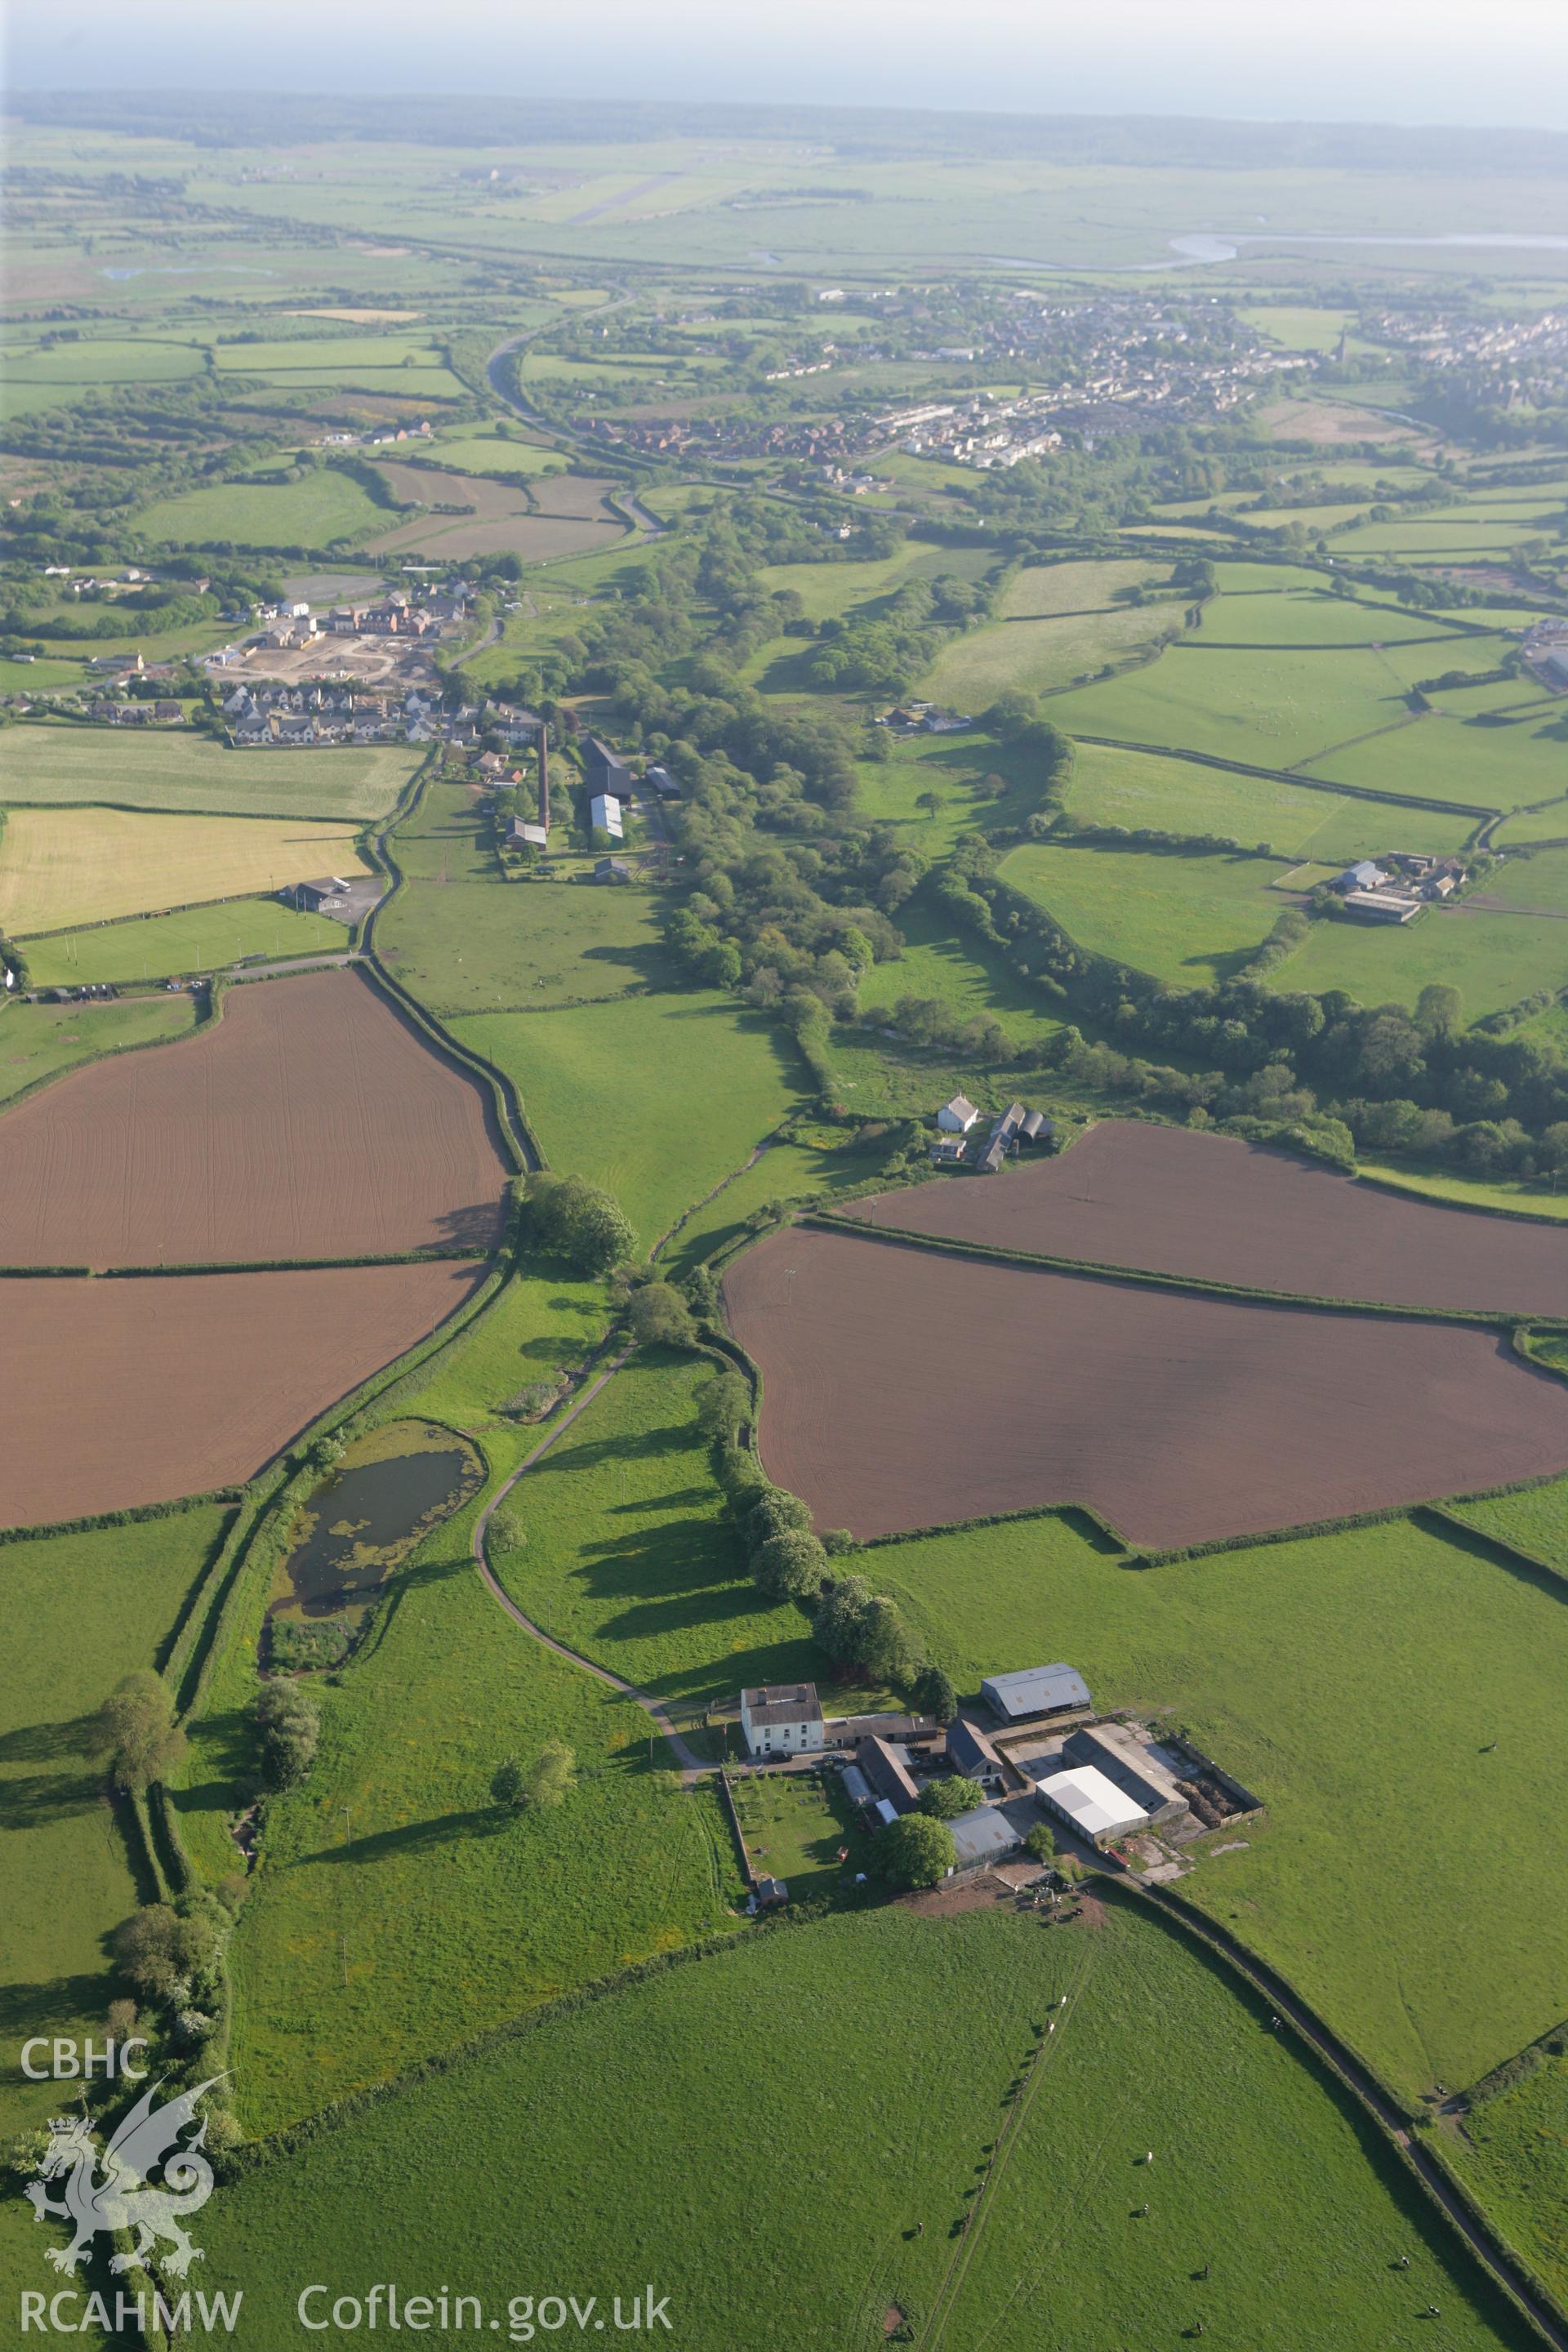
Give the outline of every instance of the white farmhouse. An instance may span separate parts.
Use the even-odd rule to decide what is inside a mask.
[[[965,1134],[980,1117],[979,1109],[960,1092],[941,1108],[936,1115],[938,1127],[948,1133]]]
[[[750,1754],[757,1759],[822,1750],[824,1744],[824,1718],[815,1685],[808,1684],[763,1686],[742,1690],[741,1718]]]

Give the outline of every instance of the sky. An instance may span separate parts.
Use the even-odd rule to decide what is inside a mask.
[[[10,0],[5,69],[13,87],[356,90],[361,93],[526,95],[840,103],[1051,113],[1121,113],[1568,128],[1568,0]]]

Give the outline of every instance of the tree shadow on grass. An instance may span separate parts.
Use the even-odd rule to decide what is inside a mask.
[[[0,1737],[0,1763],[53,1761],[68,1755],[80,1755],[88,1751],[95,1720],[93,1715],[84,1715],[74,1718],[16,1727]]]
[[[101,1777],[87,1771],[38,1772],[0,1781],[0,1831],[37,1829],[88,1812],[104,1799],[104,1784]]]
[[[27,2036],[48,2033],[75,2025],[83,2018],[100,2015],[114,1988],[99,1973],[83,1973],[39,1982],[15,1981],[0,1984],[0,2044],[5,2047],[9,2063],[0,2070],[0,2082],[21,2082],[17,2045]]]
[[[250,1794],[258,1778],[259,1761],[253,1722],[247,1711],[236,1707],[203,1718],[197,1728],[193,1756],[205,1776],[196,1784],[184,1786],[174,1792],[177,1810],[184,1813],[228,1811]]]
[[[621,1464],[640,1459],[650,1459],[691,1450],[691,1424],[679,1423],[641,1433],[632,1438],[622,1433],[600,1439],[574,1435],[561,1444],[552,1455],[554,1465],[586,1467],[607,1462]],[[658,1497],[646,1497],[637,1507],[658,1508]]]
[[[355,1837],[300,1857],[292,1866],[298,1870],[325,1864],[372,1863],[395,1857],[427,1853],[466,1839],[497,1834],[509,1826],[513,1817],[496,1806],[488,1805]]]
[[[619,968],[651,986],[669,986],[677,976],[670,954],[656,940],[639,942],[600,945],[583,950],[578,960],[584,964],[597,964]]]
[[[594,1598],[653,1603],[670,1598],[742,1589],[755,1606],[754,1588],[740,1585],[744,1573],[739,1547],[730,1539],[728,1530],[710,1518],[666,1521],[584,1547],[575,1581]]]

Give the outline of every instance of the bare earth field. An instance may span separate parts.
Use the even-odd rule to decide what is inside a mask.
[[[30,1097],[0,1120],[0,1265],[126,1266],[342,1257],[491,1245],[499,1236],[506,1169],[486,1097],[464,1072],[434,1051],[373,986],[342,968],[247,986],[227,994],[221,1017],[184,1043],[85,1067]]]
[[[763,1368],[762,1456],[770,1477],[807,1500],[821,1525],[847,1527],[862,1538],[1051,1504],[1089,1504],[1136,1546],[1161,1549],[1337,1517],[1545,1474],[1568,1460],[1568,1387],[1521,1363],[1491,1332],[1184,1296],[1104,1279],[1001,1266],[847,1235],[785,1229],[746,1252],[723,1276],[732,1331]]]
[[[39,1277],[0,1282],[0,1318],[12,1363],[27,1365],[27,1378],[6,1381],[0,1394],[0,1525],[35,1525],[171,1499],[247,1479],[329,1405],[402,1353],[463,1304],[483,1275],[472,1262],[122,1279]]]
[[[1451,1309],[1568,1315],[1568,1234],[1559,1225],[1503,1218],[1401,1198],[1291,1155],[1230,1139],[1139,1121],[1100,1122],[1064,1155],[984,1180],[962,1177],[879,1196],[850,1211],[878,1224],[1021,1251],[1308,1296]]]

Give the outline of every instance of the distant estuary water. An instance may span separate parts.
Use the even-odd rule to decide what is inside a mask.
[[[1305,245],[1371,248],[1405,247],[1568,252],[1568,235],[1550,233],[1482,232],[1451,232],[1432,236],[1366,233],[1294,232],[1277,230],[1217,234],[1200,232],[1173,236],[1167,240],[1174,258],[1133,264],[1047,263],[1018,257],[986,256],[991,266],[1065,274],[1158,274],[1173,268],[1209,266],[1237,260],[1243,247],[1259,245]]]

